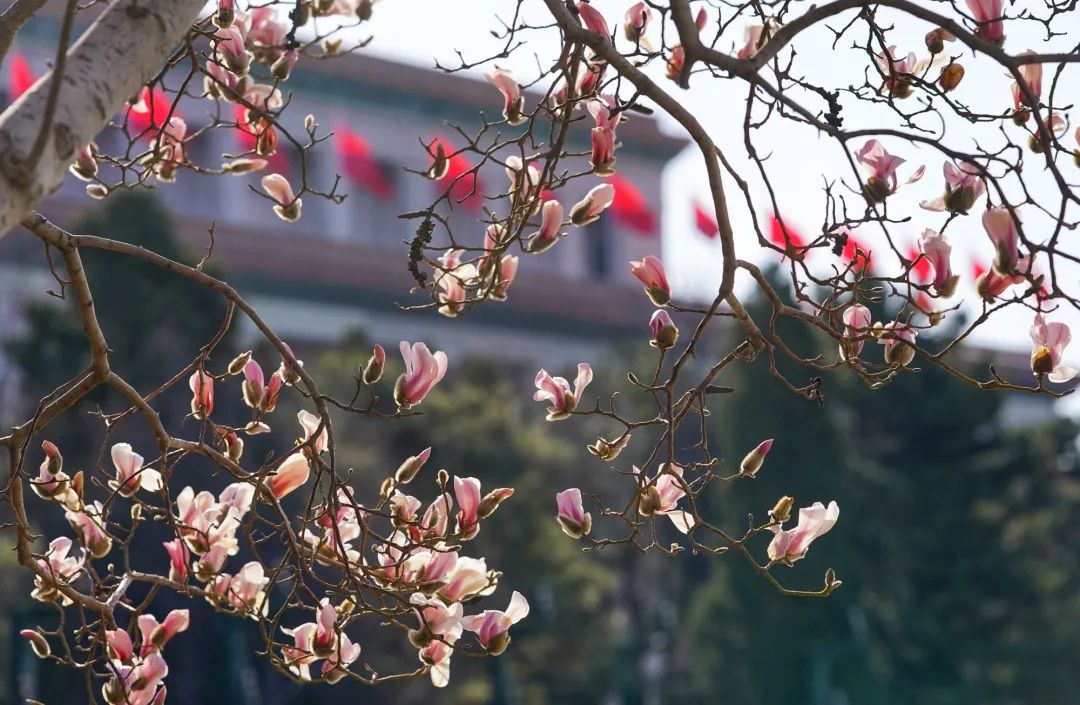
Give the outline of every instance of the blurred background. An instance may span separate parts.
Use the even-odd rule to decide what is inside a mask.
[[[873,393],[843,370],[823,378],[824,406],[791,395],[769,376],[766,362],[731,367],[719,383],[733,387],[707,420],[714,451],[733,463],[764,437],[778,439],[757,479],[711,488],[698,507],[719,526],[737,533],[788,493],[801,505],[836,499],[842,509],[840,522],[796,567],[777,569],[788,586],[816,590],[831,566],[845,585],[826,600],[783,598],[735,556],[646,556],[622,545],[587,553],[561,533],[555,521],[554,492],[574,485],[614,501],[626,495],[623,479],[584,448],[613,429],[592,418],[548,424],[530,391],[538,367],[569,376],[578,361],[589,361],[599,374],[588,395],[604,397],[623,387],[627,369],[643,374],[654,365],[646,324],[650,310],[625,262],[670,247],[670,237],[710,239],[710,227],[675,234],[667,226],[661,176],[685,144],[641,117],[620,128],[618,200],[601,221],[566,238],[544,257],[525,259],[508,301],[449,322],[431,311],[405,313],[399,306],[423,302],[411,294],[405,244],[413,224],[395,216],[432,200],[437,186],[401,171],[427,166],[417,138],[454,137],[442,120],[476,121],[477,110],[498,111],[497,94],[484,83],[362,55],[300,68],[290,83],[299,104],[337,134],[315,155],[314,170],[327,184],[340,172],[349,197],[340,208],[306,199],[303,220],[291,226],[276,219],[243,178],[212,179],[187,173],[149,193],[120,194],[93,205],[74,180],[45,205],[44,213],[67,227],[140,244],[193,264],[207,254],[214,222],[211,270],[233,283],[291,345],[327,393],[348,396],[374,341],[394,351],[399,340],[423,340],[451,355],[450,372],[414,419],[388,425],[336,418],[339,461],[353,468],[358,497],[371,496],[404,456],[433,445],[430,466],[518,491],[485,525],[474,552],[505,573],[495,605],[520,589],[534,608],[503,657],[455,660],[450,688],[436,692],[425,678],[369,689],[351,685],[296,687],[265,666],[255,625],[214,614],[206,605],[163,595],[160,608],[190,607],[194,626],[170,645],[170,702],[291,705],[330,703],[492,705],[716,703],[839,705],[1072,705],[1080,656],[1080,501],[1075,424],[1043,397],[981,393],[927,366]],[[122,258],[94,251],[84,258],[116,366],[140,391],[148,391],[189,361],[220,326],[225,308],[212,294]],[[38,399],[86,365],[87,353],[70,302],[59,301],[38,241],[21,232],[0,242],[0,423],[32,416]],[[28,623],[55,624],[55,609],[29,600],[30,582],[6,551],[0,555],[0,704],[34,699],[53,705],[86,702],[81,675],[39,663],[17,632]],[[95,410],[116,410],[120,400],[102,392],[51,433],[73,469],[97,463],[104,435]],[[8,101],[45,68],[55,27],[47,17],[29,25],[3,67]],[[399,636],[364,634],[362,660],[385,672],[415,666],[415,654]],[[244,150],[244,136],[215,129],[190,146],[194,160],[214,167],[222,152]],[[1005,377],[1028,375],[1026,356],[969,348],[964,358],[984,374],[989,359]],[[237,323],[211,362],[222,369],[233,353],[259,345],[250,327]],[[833,345],[794,325],[783,332],[792,348],[806,355],[835,353]],[[289,444],[296,432],[286,420],[271,435],[250,440],[249,458]],[[183,429],[187,400],[182,393],[160,402],[165,420]],[[721,329],[703,347],[697,363],[707,365],[731,346]],[[180,107],[192,131],[207,117],[208,103],[185,101]],[[150,569],[167,569],[159,541],[145,539]],[[62,518],[41,514],[40,531],[48,537],[66,531]],[[626,470],[651,439],[639,438],[616,461]],[[463,203],[453,216],[462,228],[474,221],[480,204]],[[285,174],[298,167],[285,149],[271,167]],[[219,400],[221,414],[242,414],[239,398]],[[502,189],[499,169],[480,175]]]

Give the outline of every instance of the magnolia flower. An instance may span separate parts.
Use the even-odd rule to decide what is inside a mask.
[[[456,531],[463,539],[476,537],[479,527],[479,510],[481,499],[481,484],[478,479],[469,477],[465,478],[455,477],[453,482],[455,498],[459,507]]]
[[[535,162],[523,163],[521,158],[515,155],[511,155],[505,159],[505,172],[510,182],[508,193],[512,196],[512,207],[515,209],[528,207],[529,214],[533,214],[540,206],[540,200],[542,171]],[[488,233],[494,235],[499,234],[498,240],[502,239],[501,233],[497,229],[489,228]]]
[[[636,278],[644,285],[646,293],[654,304],[661,307],[669,303],[671,291],[663,264],[659,259],[651,255],[646,255],[641,261],[629,261],[631,273]]]
[[[520,87],[509,70],[497,69],[486,75],[487,80],[499,90],[503,96],[504,100],[503,115],[509,125],[518,125],[524,122],[526,118],[523,114],[524,99]]]
[[[1005,208],[990,208],[983,214],[982,221],[984,228],[995,247],[996,254],[993,264],[993,269],[1003,276],[1008,276],[1016,273],[1019,260],[1018,242],[1019,238],[1016,216]]]
[[[447,576],[456,566],[459,556],[457,552],[448,549],[445,543],[439,542],[434,549],[415,549],[404,562],[404,574],[407,582],[417,584],[422,591],[429,592],[433,591],[444,584]]]
[[[631,434],[627,432],[614,440],[610,441],[602,437],[598,437],[596,442],[587,446],[587,451],[603,460],[608,461],[614,460],[626,446],[631,438]]]
[[[889,154],[878,140],[873,139],[866,142],[857,154],[857,159],[869,169],[870,175],[867,179],[863,191],[865,197],[872,203],[879,203],[885,201],[888,196],[896,192],[898,186],[896,170],[905,160],[894,155]]]
[[[771,33],[765,24],[755,23],[746,26],[744,30],[744,41],[743,45],[736,53],[736,57],[742,60],[746,60],[754,56],[759,50],[769,39]]]
[[[946,211],[956,214],[966,214],[985,190],[985,182],[978,173],[978,168],[972,164],[955,164],[951,162],[946,162],[943,167],[946,184],[945,192],[941,197],[928,201],[923,201],[919,204],[924,209],[934,211]]]
[[[405,365],[405,372],[399,376],[395,385],[394,396],[399,409],[408,409],[422,402],[429,392],[445,375],[448,363],[446,353],[439,351],[432,353],[423,342],[411,344],[403,340],[400,344],[400,349]]]
[[[288,222],[295,222],[300,218],[302,203],[302,199],[295,196],[292,187],[286,178],[280,174],[272,173],[263,177],[261,181],[262,188],[276,204],[273,208],[274,212],[282,219]]]
[[[615,161],[614,152],[616,148],[615,133],[612,129],[605,127],[597,127],[592,129],[590,165],[595,174],[602,177],[609,176],[615,173],[612,167]]]
[[[372,356],[362,370],[362,378],[364,383],[370,386],[381,380],[385,363],[385,350],[381,345],[375,343]]]
[[[1017,70],[1037,101],[1041,97],[1043,68],[1041,63],[1035,62],[1021,65]],[[1014,102],[1014,119],[1020,123],[1025,122],[1029,117],[1031,110],[1038,107],[1037,103],[1033,106],[1029,106],[1019,83],[1014,81],[1012,85],[1012,94]],[[1038,52],[1029,49],[1024,54],[1034,55]]]
[[[671,318],[670,314],[664,309],[658,309],[651,317],[649,323],[652,338],[649,344],[660,349],[667,349],[672,347],[676,344],[679,332]]]
[[[159,134],[151,141],[149,152],[147,157],[158,180],[167,183],[174,182],[176,169],[186,161],[184,146],[187,133],[187,124],[183,119],[177,116],[173,116],[163,125]]]
[[[260,364],[255,359],[248,359],[242,369],[243,378],[242,387],[243,398],[246,405],[256,410],[263,404],[266,394],[266,385],[264,372]]]
[[[487,610],[480,614],[463,618],[461,622],[464,628],[477,634],[479,641],[489,655],[498,655],[504,652],[510,641],[508,631],[511,626],[527,616],[529,612],[529,606],[525,598],[518,592],[514,590],[507,611]]]
[[[623,28],[625,37],[632,43],[640,43],[652,18],[652,11],[644,1],[639,1],[631,6],[625,13]]]
[[[215,581],[215,591],[224,596],[226,601],[234,610],[251,615],[253,619],[257,619],[258,614],[266,614],[269,607],[265,589],[270,579],[266,576],[262,564],[257,561],[251,561],[243,566],[240,572],[233,576],[219,576]]]
[[[553,377],[543,369],[539,370],[535,379],[535,385],[537,390],[534,394],[534,401],[547,401],[549,405],[546,420],[555,421],[566,419],[574,412],[581,400],[582,393],[591,382],[593,377],[591,366],[587,363],[579,363],[577,377],[572,391],[567,380],[562,377]]]
[[[590,533],[592,524],[591,514],[584,511],[581,492],[579,488],[570,488],[556,494],[556,499],[558,512],[556,519],[565,534],[574,539],[578,539]]]
[[[232,73],[241,77],[247,75],[253,55],[246,50],[245,41],[241,27],[234,24],[226,28],[220,28],[216,34],[215,59],[227,68]]]
[[[874,54],[874,59],[880,71],[886,77],[881,91],[895,98],[905,98],[911,95],[912,78],[916,70],[916,55],[910,51],[905,58],[897,58],[895,45],[889,45],[885,52]]]
[[[289,456],[278,466],[277,470],[268,480],[268,485],[271,492],[276,499],[281,499],[305,484],[310,474],[310,465],[308,457],[303,452],[297,452]]]
[[[959,277],[952,272],[950,258],[952,249],[946,237],[931,229],[925,229],[919,243],[922,254],[930,264],[934,271],[933,286],[937,295],[946,298],[951,297],[955,291]]]
[[[432,597],[419,593],[414,593],[410,598],[410,603],[415,606],[420,625],[418,629],[409,631],[409,638],[411,643],[418,648],[423,648],[430,644],[436,637],[444,638],[452,643],[459,638],[463,630],[461,623],[463,608],[460,603],[454,603],[447,605],[437,597]]]
[[[111,457],[116,470],[116,480],[109,483],[121,496],[130,497],[140,488],[150,491],[158,491],[162,489],[163,485],[161,474],[156,470],[149,468],[143,468],[144,457],[132,451],[131,445],[127,443],[117,443],[111,447]]]
[[[679,81],[685,66],[685,50],[679,43],[672,47],[671,52],[666,61],[666,77],[673,81]]]
[[[586,1],[577,2],[576,8],[585,27],[590,31],[607,38],[611,38],[611,33],[605,20],[602,14]]]
[[[686,495],[682,478],[684,470],[681,466],[673,464],[662,464],[654,478],[647,481],[638,498],[638,511],[642,516],[665,515],[669,517],[676,528],[683,533],[688,533],[695,523],[693,516],[677,508],[678,501]],[[635,466],[634,471],[635,475],[642,476],[642,471]]]
[[[784,530],[778,526],[770,527],[775,535],[768,548],[768,556],[771,561],[784,563],[790,565],[805,556],[812,542],[830,531],[838,519],[839,509],[836,501],[831,501],[827,508],[820,502],[816,502],[810,507],[804,507],[799,510],[799,518],[797,526],[793,529]]]
[[[81,544],[93,558],[101,558],[108,554],[112,546],[112,540],[106,532],[104,526],[104,510],[101,502],[96,502],[92,505],[85,506],[79,511],[67,510],[64,516],[78,535]]]
[[[304,680],[311,680],[310,665],[318,660],[325,659],[321,669],[321,675],[331,684],[339,682],[347,673],[347,667],[359,657],[360,646],[352,643],[348,636],[337,627],[338,612],[325,597],[316,611],[317,621],[303,624],[293,629],[283,629],[284,633],[294,637],[294,647],[283,647],[283,655],[286,663],[293,672]]]
[[[122,663],[113,665],[115,673],[102,687],[102,695],[106,703],[122,703],[126,705],[161,705],[164,701],[165,688],[162,681],[168,672],[167,664],[159,653],[155,652],[144,659],[130,664]]]
[[[189,387],[193,395],[191,403],[191,412],[194,417],[200,420],[207,418],[213,412],[214,398],[214,380],[212,376],[201,370],[197,370],[189,377]]]
[[[450,638],[445,636],[444,640],[434,640],[418,652],[419,660],[429,668],[430,678],[433,686],[440,688],[446,686],[449,681],[449,665],[453,650],[453,645],[458,637]]]
[[[519,264],[519,257],[511,255],[506,255],[499,261],[495,276],[495,283],[488,297],[494,301],[505,301],[507,297],[507,292],[510,286],[516,277]]]
[[[69,168],[71,173],[81,180],[86,181],[93,181],[97,175],[98,170],[98,166],[95,154],[97,150],[97,146],[93,141],[82,148]]]
[[[137,620],[142,641],[140,654],[143,658],[155,651],[160,651],[173,636],[188,629],[190,622],[189,609],[177,609],[171,611],[161,623],[151,614],[141,614]]]
[[[1077,374],[1077,370],[1062,364],[1062,355],[1071,340],[1071,333],[1068,325],[1060,322],[1046,322],[1041,312],[1035,316],[1030,332],[1033,343],[1033,351],[1031,357],[1031,368],[1038,377],[1044,376],[1052,382],[1062,383],[1073,379]]]
[[[185,582],[189,574],[189,565],[191,558],[190,550],[186,544],[182,539],[175,539],[162,543],[169,557],[170,562],[169,579],[175,582]]]
[[[234,534],[238,527],[241,515],[237,508],[219,503],[210,492],[204,491],[195,494],[193,488],[187,486],[176,497],[177,512],[176,520],[180,528],[180,535],[192,551],[200,554],[209,551],[216,545],[222,544],[226,547],[228,555],[234,555],[239,548]]]
[[[446,577],[446,584],[439,588],[438,595],[448,604],[465,601],[490,594],[495,590],[497,581],[494,575],[489,575],[484,558],[459,557],[455,566]]]
[[[565,233],[560,232],[564,219],[564,208],[559,201],[553,199],[545,201],[541,208],[541,223],[538,231],[528,241],[528,251],[532,253],[541,253],[553,246]]]
[[[918,332],[908,324],[897,321],[893,321],[882,327],[878,342],[884,346],[884,356],[886,363],[895,366],[907,366],[915,358],[915,339]]]
[[[992,268],[978,275],[975,280],[976,291],[985,302],[991,303],[1011,286],[1025,282],[1027,274],[1031,272],[1032,262],[1030,256],[1019,257],[1016,266],[1016,275],[1003,275]]]
[[[988,41],[995,44],[1002,44],[1005,38],[1003,27],[1003,0],[966,0],[967,7],[971,13],[976,24],[975,34]]]
[[[42,448],[46,456],[39,467],[39,476],[30,482],[32,489],[40,498],[59,501],[68,509],[76,509],[80,499],[78,494],[72,487],[69,476],[62,471],[63,458],[57,446],[49,441],[43,441]]]
[[[81,571],[85,563],[85,555],[81,553],[77,555],[70,555],[73,543],[69,537],[58,537],[50,542],[49,548],[44,557],[38,560],[38,565],[48,573],[48,577],[40,575],[35,575],[35,588],[31,593],[31,597],[42,602],[50,602],[58,596],[56,585],[60,583],[67,583]],[[65,596],[60,596],[64,605],[72,604],[70,599]]]
[[[615,194],[615,188],[609,184],[602,184],[591,189],[585,197],[571,208],[569,219],[574,225],[581,226],[594,222],[599,219],[601,213],[612,204]]]
[[[329,425],[323,422],[322,417],[304,410],[300,410],[297,415],[298,421],[304,430],[304,436],[303,443],[308,443],[319,429],[318,435],[310,446],[316,454],[320,454],[327,450],[329,433]]]
[[[844,333],[845,339],[840,345],[840,353],[841,359],[848,360],[857,358],[861,352],[865,343],[865,338],[869,335],[872,322],[872,317],[868,308],[860,304],[854,304],[844,311],[843,318],[845,329]]]

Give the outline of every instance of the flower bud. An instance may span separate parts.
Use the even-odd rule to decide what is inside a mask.
[[[438,181],[442,179],[447,175],[449,167],[449,160],[444,146],[440,141],[435,145],[436,150],[431,167],[427,170],[426,175],[429,179]]]
[[[130,515],[133,523],[136,524],[141,520],[142,509],[142,505],[137,503],[133,503],[130,510]]]
[[[417,456],[411,456],[404,461],[395,473],[394,478],[397,484],[405,485],[412,481],[429,458],[431,453],[430,447],[422,451]]]
[[[228,430],[224,435],[223,440],[226,450],[227,457],[235,463],[240,461],[244,448],[244,442],[242,438],[232,430]]]
[[[955,37],[949,31],[942,28],[936,28],[925,35],[925,40],[926,48],[933,54],[941,53],[944,49],[944,42],[949,41],[954,41]]]
[[[587,446],[589,452],[603,460],[608,461],[615,460],[631,439],[631,434],[627,432],[613,441],[609,441],[600,436],[594,444]]]
[[[1032,353],[1031,360],[1031,368],[1034,373],[1038,375],[1044,375],[1053,371],[1055,367],[1053,357],[1049,349],[1044,346],[1040,346]]]
[[[93,199],[98,200],[104,199],[108,194],[109,192],[107,188],[97,183],[93,183],[86,186],[86,190],[87,196]]]
[[[96,177],[98,169],[97,162],[94,154],[95,144],[91,143],[80,151],[75,160],[70,167],[71,173],[81,180],[87,181],[91,181]]]
[[[389,498],[394,486],[394,477],[386,477],[381,484],[379,492],[380,501],[385,501]]]
[[[440,469],[437,475],[437,482],[440,487],[445,487],[449,482],[449,473],[444,469]]]
[[[652,316],[649,323],[650,329],[652,333],[652,339],[650,345],[662,350],[668,349],[672,347],[676,344],[679,332],[667,311],[663,309],[658,309]]]
[[[232,26],[235,20],[235,9],[233,0],[222,0],[219,4],[218,10],[214,14],[212,18],[214,25],[221,29],[227,29]]]
[[[241,373],[252,357],[252,351],[249,350],[236,356],[228,365],[227,372],[230,375],[236,375]]]
[[[49,472],[55,475],[62,470],[63,458],[57,446],[50,441],[46,440],[42,442],[41,447],[49,462],[48,467]]]
[[[20,635],[28,640],[33,651],[40,658],[47,658],[51,653],[51,649],[48,642],[45,637],[36,630],[25,629],[20,631]]]
[[[478,515],[480,519],[484,519],[490,516],[498,507],[504,501],[514,494],[514,488],[498,488],[488,493],[482,500],[478,509]]]
[[[372,356],[362,370],[362,378],[364,383],[370,386],[378,382],[382,375],[384,370],[385,358],[385,352],[381,345],[375,344]]]
[[[84,495],[84,473],[80,469],[74,476],[71,482],[71,486],[78,498],[80,503],[82,502]]]
[[[769,513],[770,518],[775,522],[780,523],[786,522],[790,518],[790,514],[794,504],[794,498],[789,496],[782,496],[776,503]]]
[[[659,510],[662,505],[662,500],[658,488],[653,484],[646,487],[640,492],[638,500],[638,513],[643,516],[651,516]]]
[[[769,452],[773,443],[773,439],[768,439],[763,441],[745,456],[741,462],[740,467],[740,474],[745,476],[754,477],[760,469],[766,456]]]
[[[304,120],[304,124],[305,130],[309,132],[313,131],[316,125],[315,118],[313,114],[307,114]]]
[[[942,69],[941,73],[938,79],[938,84],[941,89],[946,92],[954,90],[961,82],[965,74],[965,70],[961,64],[957,63],[952,63]]]
[[[283,53],[271,66],[271,75],[277,81],[286,81],[289,77],[292,68],[295,64],[298,58],[297,50],[290,50]]]

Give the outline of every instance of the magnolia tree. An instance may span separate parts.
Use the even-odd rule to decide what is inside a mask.
[[[1075,82],[1076,49],[1055,54],[1009,43],[1011,28],[1036,25],[1048,44],[1077,27],[1072,5],[1005,6],[1001,0],[791,3],[629,2],[612,16],[585,1],[504,2],[497,55],[443,70],[482,69],[503,99],[502,116],[456,127],[461,140],[422,142],[401,166],[439,185],[439,197],[404,214],[417,224],[405,258],[426,307],[452,318],[511,296],[520,257],[539,257],[603,215],[613,199],[621,123],[658,111],[681,125],[705,167],[711,202],[702,216],[718,230],[720,286],[706,306],[673,301],[664,265],[655,255],[627,263],[657,311],[642,326],[642,340],[657,349],[648,375],[629,374],[621,394],[601,401],[588,393],[594,370],[583,361],[574,381],[539,370],[534,397],[552,423],[593,415],[611,429],[586,451],[624,479],[623,499],[607,505],[587,488],[551,488],[551,511],[567,536],[590,549],[625,543],[637,552],[735,554],[781,594],[825,598],[841,584],[831,570],[811,589],[791,587],[786,573],[839,518],[837,504],[780,497],[773,507],[750,507],[749,525],[737,530],[699,512],[697,499],[710,487],[755,477],[774,442],[765,438],[733,467],[711,452],[704,421],[715,394],[735,391],[716,384],[726,368],[764,355],[774,376],[796,395],[820,400],[820,374],[847,369],[873,388],[902,381],[917,359],[982,388],[1058,396],[1075,373],[1061,361],[1070,336],[1058,309],[1079,304],[1067,285],[1080,251],[1072,247],[1076,146],[1056,91]],[[322,392],[289,347],[232,286],[204,271],[123,241],[66,232],[33,210],[72,173],[93,198],[197,173],[207,178],[263,172],[250,203],[291,222],[303,218],[302,199],[342,200],[336,184],[316,183],[309,157],[330,134],[313,114],[292,131],[282,116],[296,110],[287,81],[296,64],[359,50],[379,14],[372,0],[219,0],[115,0],[65,5],[52,69],[0,115],[0,234],[21,224],[40,240],[62,291],[76,302],[91,363],[37,404],[36,412],[2,439],[11,469],[3,493],[20,563],[34,575],[33,598],[56,607],[57,619],[22,630],[39,657],[82,670],[108,704],[164,702],[169,642],[191,627],[187,609],[155,615],[153,598],[168,590],[258,625],[270,662],[295,681],[379,681],[427,675],[435,686],[446,686],[455,654],[500,656],[529,607],[521,592],[492,600],[501,576],[468,546],[513,488],[482,489],[479,480],[425,467],[432,449],[352,477],[335,453],[334,419],[346,413],[405,424],[454,365],[422,342],[400,342],[400,361],[378,345],[358,366],[354,395],[343,400]],[[228,304],[221,328],[182,369],[162,369],[159,388],[139,392],[114,368],[81,257],[88,248],[136,259],[214,291]],[[833,141],[836,159],[822,165],[821,232],[800,240],[781,222],[775,239],[752,205],[776,199],[769,172],[791,156],[770,151],[756,138],[766,126],[785,121]],[[953,360],[961,340],[1006,309],[1026,310],[1031,322],[1031,382],[972,376]],[[101,386],[120,394],[127,407],[101,411],[102,451],[98,459],[66,457],[48,437],[76,404]],[[711,135],[684,98],[714,80],[744,85],[742,134]],[[743,198],[758,247],[780,254],[794,302],[736,247],[729,209]],[[283,394],[300,403],[298,441],[261,460],[244,455],[244,438],[269,431]],[[248,320],[281,359],[219,359],[216,346],[239,316]],[[362,650],[363,636],[379,628],[399,632],[401,649],[417,653],[414,669],[386,674],[380,654]],[[993,263],[971,281],[952,270],[949,235],[972,230]],[[211,164],[191,160],[191,145],[216,129],[242,130],[250,148]],[[834,355],[803,357],[776,333],[779,320],[789,318],[836,340]],[[862,85],[835,85],[815,67],[814,53],[848,48],[861,64]],[[0,18],[0,52],[44,2],[16,0]],[[978,313],[950,339],[917,335],[955,313],[960,299],[978,300]],[[191,397],[185,428],[166,428],[154,405],[176,389]],[[530,46],[561,46],[524,77],[496,65]],[[921,209],[936,218],[912,253],[892,234]],[[736,277],[751,283],[771,306],[769,320],[754,320],[736,294]],[[902,157],[918,150],[941,197],[918,202],[909,185],[925,175]],[[291,180],[273,170],[273,155],[286,143],[298,152],[301,166]],[[215,116],[206,127],[189,131],[178,107],[198,100]],[[149,523],[166,527],[172,538],[146,552],[134,539]],[[63,514],[71,531],[43,537],[34,532],[36,516]],[[728,352],[703,360],[701,343],[709,329],[719,329]],[[505,184],[483,191],[477,175],[493,166],[506,170]],[[844,105],[873,106],[867,124],[844,124]],[[232,480],[220,493],[204,487],[207,463]],[[804,32],[829,29],[833,46],[800,47]],[[962,80],[975,61],[998,69],[984,84]],[[921,27],[919,46],[896,46],[898,25]],[[807,383],[787,377],[777,363],[794,361],[815,375]],[[214,409],[223,394],[245,402],[243,418]],[[484,206],[467,227],[454,214],[470,199]],[[584,200],[565,202],[562,190],[573,181],[588,185]],[[728,154],[742,150],[757,175],[740,175]],[[120,149],[104,150],[94,142],[103,131],[123,136]],[[396,382],[391,400],[374,393],[385,369]],[[623,453],[632,436],[647,440],[647,453],[630,459]],[[975,92],[995,105],[991,112],[971,107]],[[693,326],[680,332],[670,312]],[[864,247],[868,231],[883,245]],[[1024,220],[1048,224],[1030,233]],[[573,148],[588,134],[592,149]]]

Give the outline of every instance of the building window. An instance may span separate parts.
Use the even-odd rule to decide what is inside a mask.
[[[611,219],[606,217],[601,217],[600,219],[588,225],[585,233],[587,273],[590,277],[604,279],[608,277],[611,271],[611,261],[613,253],[613,237]]]

